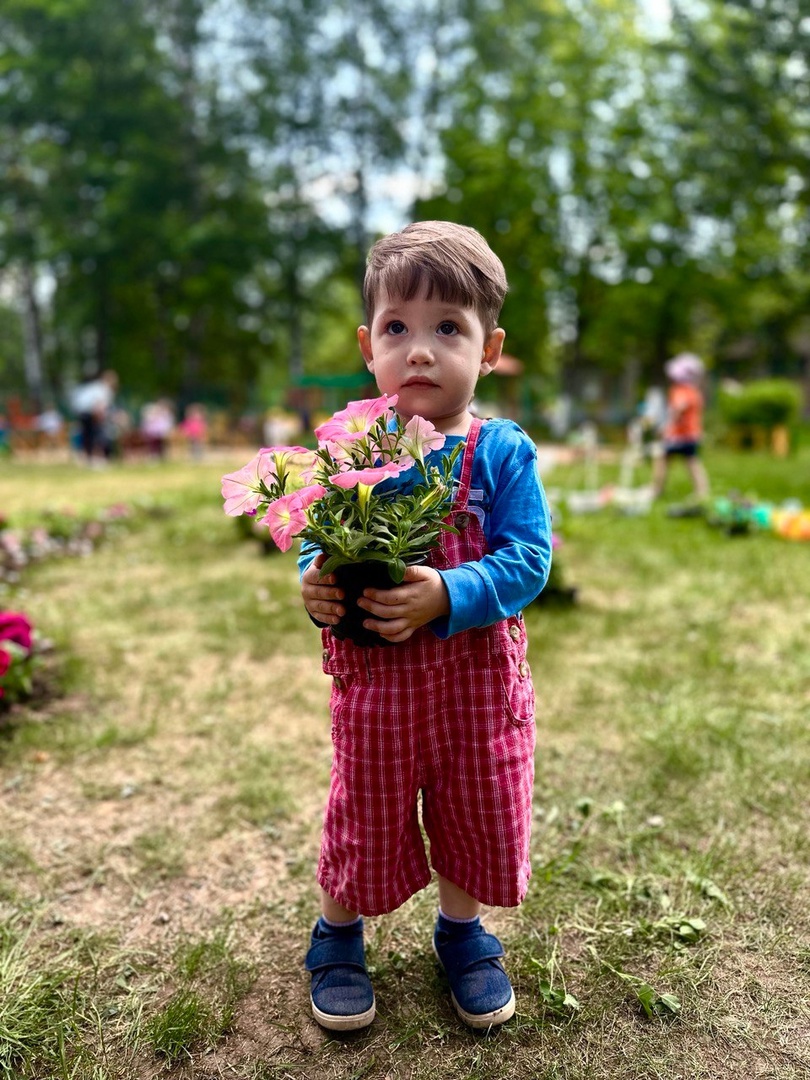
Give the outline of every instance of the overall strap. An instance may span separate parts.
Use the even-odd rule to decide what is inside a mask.
[[[466,440],[462,460],[462,464],[459,485],[453,510],[466,510],[471,486],[473,460],[478,439],[483,423],[482,418],[473,418]]]

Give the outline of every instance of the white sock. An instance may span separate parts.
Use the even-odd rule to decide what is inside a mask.
[[[466,924],[470,924],[476,921],[480,917],[477,915],[471,918],[465,919],[458,918],[447,915],[440,906],[439,911],[439,915],[444,919],[452,923],[463,925]]]
[[[329,927],[338,929],[347,928],[354,926],[360,921],[361,917],[359,914],[354,918],[347,922],[338,922],[330,920],[323,914],[320,917],[324,924]]]

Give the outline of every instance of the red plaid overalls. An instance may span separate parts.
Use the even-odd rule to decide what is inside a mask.
[[[535,746],[534,693],[526,653],[526,635],[521,615],[487,627],[470,629],[441,640],[425,626],[394,647],[359,648],[323,630],[323,671],[333,676],[331,699],[333,761],[317,881],[332,898],[349,909],[369,916],[390,912],[427,884],[431,876],[418,817],[418,792],[422,790],[422,819],[430,844],[430,861],[435,871],[487,906],[517,906],[525,897],[530,873],[529,848]],[[442,547],[433,552],[431,564],[442,570],[481,558],[488,549],[478,516],[468,511],[472,464],[482,421],[474,420],[467,438],[458,493],[451,518],[460,535],[445,532]]]

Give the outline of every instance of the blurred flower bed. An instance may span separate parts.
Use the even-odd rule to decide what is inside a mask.
[[[84,557],[91,554],[101,543],[123,532],[145,516],[156,516],[165,512],[163,508],[144,503],[117,503],[91,513],[65,508],[43,512],[39,523],[31,527],[12,527],[9,521],[0,514],[0,584],[15,585],[26,568],[32,564],[55,558],[70,557]]]
[[[31,696],[33,689],[33,679],[34,669],[37,658],[38,646],[31,621],[24,613],[14,611],[0,610],[0,712],[5,711],[12,705]]]

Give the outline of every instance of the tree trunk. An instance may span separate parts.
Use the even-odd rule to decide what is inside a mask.
[[[44,365],[42,327],[39,306],[35,291],[33,271],[30,264],[25,263],[22,270],[22,278],[24,305],[24,331],[25,335],[24,366],[26,381],[33,411],[38,414],[42,411],[43,405]]]
[[[97,286],[97,303],[95,353],[95,361],[99,371],[105,371],[109,366],[110,345],[109,324],[109,300],[108,269],[104,261],[100,260],[98,266],[96,278]]]

